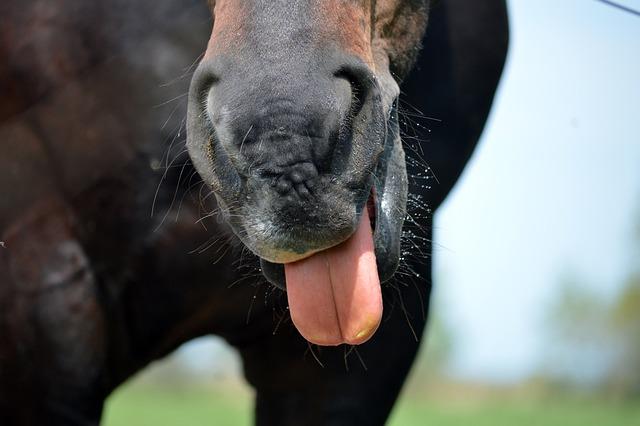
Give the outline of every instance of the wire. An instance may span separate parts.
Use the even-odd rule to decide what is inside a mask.
[[[640,17],[640,11],[630,8],[612,1],[608,0],[595,0],[600,2],[611,6],[627,12],[639,17]]]

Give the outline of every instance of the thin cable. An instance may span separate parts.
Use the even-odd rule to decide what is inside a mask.
[[[600,2],[611,6],[627,12],[639,17],[640,17],[640,11],[639,11],[614,2],[609,0],[595,0]]]

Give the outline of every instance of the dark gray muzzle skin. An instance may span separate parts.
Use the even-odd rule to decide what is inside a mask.
[[[375,252],[379,277],[382,283],[389,281],[393,276],[399,264],[401,245],[401,233],[406,213],[407,189],[407,177],[404,152],[401,148],[396,107],[394,107],[387,123],[387,129],[384,150],[380,157],[374,173],[375,208],[376,214],[374,236]],[[261,258],[262,272],[271,283],[282,289],[286,289],[286,283],[283,266]]]
[[[260,40],[232,55],[217,54],[202,61],[195,72],[190,88],[187,121],[187,145],[191,159],[202,178],[214,191],[223,217],[238,238],[261,259],[262,272],[272,284],[285,289],[283,264],[299,260],[343,242],[355,232],[368,199],[373,192],[376,207],[374,240],[379,273],[382,283],[392,277],[398,264],[400,252],[400,237],[406,209],[407,183],[404,155],[399,133],[394,93],[362,61],[332,48],[281,36],[270,41]]]

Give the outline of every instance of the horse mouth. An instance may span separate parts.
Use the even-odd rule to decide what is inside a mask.
[[[331,246],[307,253],[301,258],[291,262],[272,263],[261,257],[262,274],[274,285],[286,291],[292,320],[301,335],[311,343],[326,346],[345,344],[357,345],[366,342],[376,331],[381,321],[383,308],[381,279],[378,264],[384,265],[389,259],[378,258],[378,254],[392,258],[387,251],[379,247],[384,238],[379,238],[379,234],[387,236],[389,230],[384,229],[384,223],[378,220],[381,200],[376,185],[372,185],[367,199],[358,210],[355,229],[346,237]]]
[[[341,216],[341,226],[329,227],[330,221],[324,222],[318,227],[317,216],[300,218],[300,223],[281,222],[278,227],[281,231],[278,238],[268,238],[273,233],[265,233],[263,237],[258,239],[250,239],[246,238],[242,241],[259,257],[264,260],[279,265],[287,264],[303,260],[316,254],[330,249],[345,242],[355,234],[366,210],[371,231],[375,236],[377,222],[376,205],[377,201],[375,187],[372,187],[369,192],[369,196],[363,207],[347,206],[356,217],[350,218],[350,214]],[[286,290],[285,282],[277,277],[267,275],[266,278],[277,287]],[[324,206],[324,210],[340,210],[340,206]],[[339,203],[344,209],[346,203]],[[250,230],[255,231],[255,227]]]
[[[364,343],[374,335],[381,321],[383,308],[381,283],[390,279],[395,272],[400,258],[400,234],[404,219],[407,185],[404,153],[396,140],[397,133],[390,131],[384,151],[380,156],[374,169],[366,198],[348,207],[354,211],[348,234],[332,233],[334,242],[304,253],[292,261],[271,262],[261,257],[262,274],[275,286],[286,290],[292,321],[302,336],[310,342],[324,346],[347,344],[354,345]],[[333,204],[330,209],[336,210],[341,204]]]
[[[376,224],[374,192],[373,190],[360,216],[356,230],[346,241],[295,262],[283,264],[290,312],[294,324],[303,337],[313,343],[325,346],[338,345],[344,343],[354,345],[364,343],[375,333],[381,321],[383,307],[380,282],[377,267],[374,233]]]

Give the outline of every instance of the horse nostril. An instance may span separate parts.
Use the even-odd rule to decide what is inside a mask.
[[[364,64],[357,61],[352,61],[343,65],[333,74],[338,78],[346,80],[349,84],[351,93],[350,106],[348,116],[353,117],[359,113],[369,93],[374,80],[374,75],[370,68]]]

